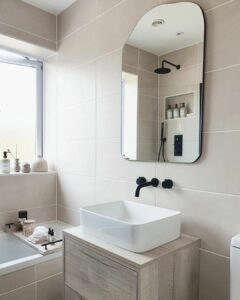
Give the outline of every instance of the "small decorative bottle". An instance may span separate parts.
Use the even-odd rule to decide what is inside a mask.
[[[173,117],[173,113],[171,105],[168,105],[167,114],[167,119],[172,119]]]
[[[21,171],[20,160],[17,158],[15,159],[14,172],[20,172]]]
[[[7,151],[6,151],[4,152],[3,153],[3,159],[1,161],[1,172],[5,174],[9,174],[10,172],[10,161],[7,157]]]
[[[180,106],[180,116],[181,118],[185,118],[186,116],[186,108],[185,103],[181,103]]]
[[[175,104],[175,107],[173,111],[173,117],[175,118],[179,118],[179,111],[178,104]]]

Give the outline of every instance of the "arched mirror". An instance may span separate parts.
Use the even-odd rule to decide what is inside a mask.
[[[125,159],[136,161],[187,163],[194,163],[201,156],[202,140],[203,90],[205,26],[203,12],[199,6],[190,2],[182,2],[174,4],[159,5],[148,12],[138,22],[123,49],[122,64],[122,154]]]

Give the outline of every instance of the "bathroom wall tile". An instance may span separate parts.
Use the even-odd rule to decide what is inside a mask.
[[[120,137],[121,129],[121,95],[119,94],[113,94],[110,96],[106,97],[99,99],[98,98],[97,107],[97,137],[100,138],[113,138]]]
[[[76,174],[59,173],[58,180],[58,202],[60,205],[69,207],[73,209],[78,209],[83,206],[94,204],[94,200],[95,192],[94,188],[95,184],[95,180],[94,177],[87,177]]]
[[[7,294],[1,295],[0,296],[0,300],[17,300],[15,299],[22,300],[35,300],[36,289],[35,284],[33,284],[28,286],[27,286],[13,291]]]
[[[151,72],[145,71],[140,69],[138,73],[138,91],[140,95],[142,95],[156,98],[157,97],[157,93],[158,79],[157,75]]]
[[[121,157],[120,150],[120,139],[103,139],[98,141],[97,148],[97,152],[96,173],[98,178],[109,179],[118,180],[116,179],[123,180],[133,182],[140,176],[143,174],[146,178],[150,179],[154,176],[155,172],[155,168],[154,163],[132,162],[128,161]]]
[[[204,106],[204,130],[207,131],[238,130],[240,129],[239,108],[240,91],[239,87],[240,67],[232,68],[216,72],[206,74],[205,93]]]
[[[138,100],[139,105],[138,110],[138,116],[140,119],[144,119],[148,120],[157,121],[158,119],[158,102],[157,98],[151,98],[153,97],[139,95]]]
[[[93,20],[96,15],[96,10],[97,0],[80,0],[82,1],[77,0],[76,2],[58,16],[58,39],[60,40],[77,30],[79,28]]]
[[[59,204],[57,208],[57,214],[58,220],[60,220],[68,224],[70,224],[74,226],[79,226],[80,224],[80,214],[79,210],[75,210],[64,206],[62,206]]]
[[[35,45],[52,50],[56,51],[56,42],[54,41],[48,40],[43,38],[24,31],[18,30],[15,28],[7,25],[3,23],[0,23],[0,33],[7,36],[11,38],[15,38],[15,39],[19,40]]]
[[[49,221],[56,220],[56,205],[52,205],[54,206],[49,206],[33,209],[28,209],[29,213],[29,218],[36,220],[36,222],[45,222]],[[27,210],[27,207],[26,208]]]
[[[33,267],[29,267],[24,269],[10,273],[6,275],[0,276],[0,295],[4,293],[10,292],[10,291],[32,283],[35,281],[35,268]]]
[[[116,201],[134,201],[139,203],[151,205],[155,205],[155,190],[150,188],[151,189],[142,189],[140,193],[140,197],[138,198],[135,197],[135,191],[137,186],[135,182],[117,181],[111,180],[97,179],[96,184],[96,203],[102,203]]]
[[[95,173],[95,141],[91,139],[87,139],[85,140],[63,140],[58,142],[58,158],[57,156],[58,170],[60,172],[70,172],[85,176],[93,176]]]
[[[79,294],[70,288],[66,285],[65,286],[65,299],[68,300],[84,300]]]
[[[53,15],[26,3],[22,1],[14,0],[2,0],[0,4],[0,22],[16,28],[18,32],[20,30],[39,36],[52,41],[55,43],[56,41],[56,17]],[[26,16],[32,16],[29,18]]]
[[[84,27],[83,28],[67,38],[59,42],[58,52],[59,54],[59,63],[61,68],[65,67],[77,68],[86,63],[94,59],[95,55],[95,24],[93,23],[88,26]]]
[[[37,299],[46,300],[51,300],[55,299],[60,300],[64,300],[64,281],[62,273],[61,275],[57,275],[38,282],[37,285]]]
[[[99,15],[104,13],[108,10],[112,8],[116,5],[120,3],[123,0],[97,0],[97,14]]]
[[[96,20],[96,52],[97,56],[103,55],[112,51],[123,47],[132,31],[135,25],[141,16],[149,9],[153,7],[158,3],[154,0],[147,1],[141,0],[127,0],[129,1],[124,1],[119,5],[109,12],[105,14]],[[111,30],[109,30],[109,26],[111,26]],[[124,22],[122,21],[124,17]]]
[[[58,117],[58,139],[78,139],[95,138],[95,101],[85,101],[76,105],[65,107],[59,110]]]
[[[239,39],[235,38],[239,35],[240,3],[237,0],[208,12],[206,16],[207,18],[207,29],[208,27],[206,46],[207,46],[206,53],[206,71],[208,71],[233,65],[240,63],[240,54],[238,50],[240,44]]]
[[[200,260],[200,285],[199,300],[229,300],[230,279],[230,275],[229,268],[230,270],[229,262],[229,258],[221,256],[219,256],[209,252],[201,251]]]
[[[97,94],[97,98],[102,98],[116,93],[120,93],[121,89],[121,59],[122,53],[121,51],[117,51],[109,55],[103,57],[96,62],[96,74]]]
[[[0,201],[0,212],[4,212],[8,211],[17,210],[24,208],[33,208],[37,207],[54,205],[56,202],[56,174],[41,174],[37,175],[15,176],[0,176],[0,192],[1,196],[4,201]]]
[[[230,245],[231,237],[239,233],[239,229],[240,223],[239,218],[240,200],[240,196],[212,193],[177,189],[169,190],[157,189],[157,206],[179,210],[182,214],[182,232],[191,235],[196,236],[201,238],[201,248],[224,255],[229,256]]]
[[[54,275],[63,272],[63,258],[61,257],[59,258],[53,259],[49,261],[41,263],[36,265],[36,279],[37,281]]]
[[[90,63],[77,68],[73,68],[65,67],[61,67],[58,73],[58,107],[65,107],[71,105],[77,104],[83,101],[95,100],[95,63]]]
[[[158,63],[158,59],[157,55],[155,55],[151,53],[144,51],[140,49],[139,52],[139,68],[142,69],[147,70],[151,72],[153,72],[157,67]]]
[[[217,132],[219,133],[204,134],[203,143],[203,153],[200,159],[193,164],[157,164],[157,176],[160,178],[172,178],[177,187],[194,189],[199,190],[235,194],[240,194],[239,181],[240,164],[239,159],[238,150],[240,146],[240,132]]]
[[[138,49],[130,45],[126,44],[123,48],[122,55],[122,63],[127,65],[131,65],[132,66],[137,67],[138,65],[139,52]]]
[[[199,4],[202,9],[206,11],[207,10],[212,9],[216,7],[225,3],[229,2],[229,0],[195,0],[194,3]],[[159,4],[165,4],[176,3],[176,0],[158,0]],[[194,2],[191,0],[187,0],[183,2]]]

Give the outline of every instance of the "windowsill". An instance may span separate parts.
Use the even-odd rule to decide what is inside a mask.
[[[40,175],[41,176],[51,174],[57,174],[57,172],[55,171],[50,171],[48,172],[38,172],[22,173],[23,172],[16,173],[14,172],[7,174],[0,173],[0,177],[18,176],[36,176]]]

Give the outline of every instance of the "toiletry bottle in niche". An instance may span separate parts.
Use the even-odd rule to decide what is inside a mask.
[[[5,174],[9,174],[10,172],[10,161],[7,157],[7,151],[6,151],[4,152],[3,153],[3,159],[1,161],[1,172]]]
[[[186,116],[186,108],[185,103],[181,103],[180,106],[180,116],[181,118],[185,118]]]
[[[173,111],[171,105],[168,105],[167,114],[167,119],[172,119],[173,117]]]
[[[179,111],[178,104],[175,104],[175,106],[173,112],[173,117],[175,118],[179,118]]]

